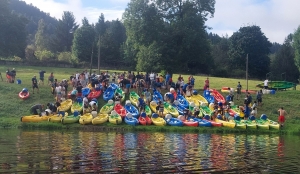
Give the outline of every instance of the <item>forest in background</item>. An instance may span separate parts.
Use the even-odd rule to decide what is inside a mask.
[[[112,65],[121,69],[127,69],[139,71],[148,71],[193,74],[206,74],[221,77],[245,77],[246,59],[248,54],[249,78],[264,79],[268,73],[270,80],[286,80],[296,82],[299,77],[300,59],[300,28],[288,35],[283,43],[271,43],[258,25],[243,26],[231,36],[220,36],[210,32],[210,27],[205,24],[208,18],[214,17],[215,7],[215,0],[201,0],[197,1],[191,0],[175,0],[171,1],[155,0],[131,0],[124,12],[122,19],[106,20],[104,15],[100,13],[97,23],[90,23],[87,18],[83,18],[81,24],[76,23],[76,19],[71,11],[63,11],[61,19],[55,19],[32,5],[18,0],[0,0],[0,59],[4,60],[25,61],[44,61],[53,62],[57,61],[75,64],[89,63],[93,60],[92,64],[97,65],[98,56],[102,57],[99,65],[108,67]]]

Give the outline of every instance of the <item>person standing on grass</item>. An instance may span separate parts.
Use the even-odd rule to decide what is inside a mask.
[[[261,106],[262,104],[262,90],[259,90],[257,93],[256,98],[258,106]]]
[[[42,83],[44,86],[44,74],[47,72],[43,70],[42,69],[39,73],[39,79],[40,79],[38,84],[40,85]]]
[[[54,80],[54,77],[53,72],[51,72],[49,77],[48,78],[48,85],[51,84],[49,85],[53,84]]]
[[[264,89],[268,89],[268,84],[269,82],[267,78],[264,82]]]
[[[205,90],[209,88],[209,78],[207,76],[207,78],[204,83],[205,83],[204,87],[204,91]]]
[[[284,125],[285,119],[285,115],[286,117],[287,113],[283,108],[282,106],[278,111],[279,112],[279,116],[278,121],[281,127],[285,126]]]
[[[241,94],[242,84],[241,86],[240,82],[238,82],[237,87],[237,99],[238,101]]]
[[[32,83],[33,93],[34,95],[34,90],[36,87],[38,94],[39,92],[38,84],[36,83],[38,83],[35,75],[34,75],[32,79]]]

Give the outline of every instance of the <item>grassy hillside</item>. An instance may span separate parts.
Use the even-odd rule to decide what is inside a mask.
[[[35,75],[39,77],[38,71],[42,70],[46,70],[45,79],[49,76],[50,72],[53,72],[55,77],[59,80],[65,79],[69,79],[70,75],[78,71],[82,71],[82,69],[62,68],[54,68],[46,67],[48,68],[34,67],[15,67],[17,71],[17,75],[16,79],[20,79],[23,84],[16,84],[6,83],[5,71],[8,68],[0,65],[0,71],[4,81],[0,81],[0,107],[1,105],[0,114],[0,126],[16,127],[21,125],[20,121],[20,117],[26,115],[30,115],[29,110],[32,105],[39,103],[45,104],[49,102],[54,102],[54,98],[46,81],[44,86],[40,86],[40,93],[31,94],[29,99],[23,101],[19,99],[18,94],[22,89],[26,87],[32,92],[31,83],[31,78]],[[278,114],[277,112],[278,108],[282,106],[288,113],[288,117],[283,132],[300,132],[300,125],[299,116],[300,114],[298,98],[300,91],[296,90],[289,90],[285,91],[277,91],[275,95],[263,95],[263,106],[258,108],[258,115],[265,113],[269,118],[277,121]],[[236,87],[239,80],[245,89],[246,83],[245,79],[234,79],[224,78],[210,77],[210,87],[220,90],[223,86]],[[195,76],[196,82],[195,88],[200,90],[198,91],[202,94],[202,90],[206,76]],[[254,90],[259,90],[255,88],[256,84],[261,82],[254,80],[249,80],[249,89]],[[104,102],[101,95],[99,101],[100,107],[104,105]],[[235,104],[242,104],[242,100],[234,100]],[[183,75],[186,82],[189,75]],[[174,75],[173,79],[177,79],[178,75]],[[256,98],[254,94],[252,98]],[[60,124],[55,126],[61,126]],[[11,69],[14,67],[9,67]]]

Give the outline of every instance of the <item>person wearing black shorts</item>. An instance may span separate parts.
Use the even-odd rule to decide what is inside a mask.
[[[34,89],[37,88],[37,92],[39,93],[39,91],[38,84],[36,83],[38,83],[35,75],[34,75],[32,79],[33,95],[34,93]]]

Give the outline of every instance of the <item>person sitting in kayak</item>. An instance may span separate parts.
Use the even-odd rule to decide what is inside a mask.
[[[164,107],[164,106],[163,102],[159,101],[159,106],[158,104],[159,112],[159,116],[162,117],[163,117]]]
[[[200,111],[199,107],[196,106],[194,110],[194,116],[195,118],[199,118]]]
[[[188,120],[188,115],[189,117],[190,112],[188,108],[185,108],[183,112],[185,120]]]
[[[144,101],[144,94],[140,94],[142,95],[138,98],[138,105],[139,111],[140,113],[145,111],[145,107],[146,103]]]

